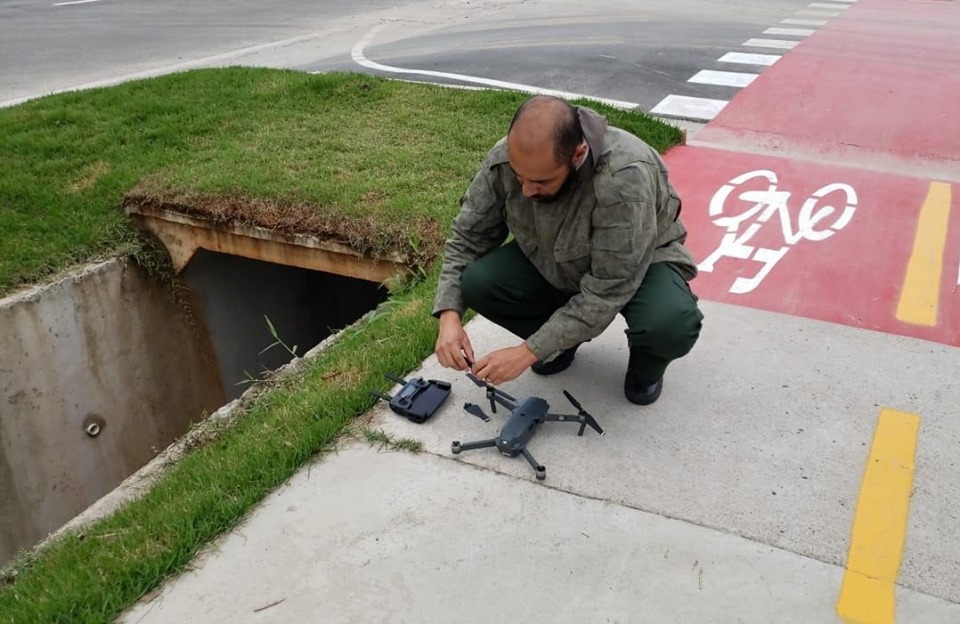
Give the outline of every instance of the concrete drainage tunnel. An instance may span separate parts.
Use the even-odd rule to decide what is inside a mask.
[[[85,267],[53,282],[0,299],[0,567],[56,531],[149,462],[196,423],[244,393],[253,381],[292,360],[292,349],[299,357],[336,331],[354,322],[388,298],[382,281],[408,270],[402,258],[373,261],[340,244],[304,235],[282,234],[262,228],[211,223],[168,210],[126,207],[132,221],[163,244],[179,276],[177,297],[128,259],[115,258]]]

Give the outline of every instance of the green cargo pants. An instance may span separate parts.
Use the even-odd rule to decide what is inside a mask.
[[[703,316],[697,305],[698,299],[677,270],[665,263],[653,263],[635,295],[620,311],[627,324],[626,334],[631,351],[630,364],[636,377],[652,383],[661,378],[670,362],[687,354],[699,338]],[[467,306],[494,323],[525,339],[542,326],[556,310],[564,305],[573,295],[560,292],[548,283],[528,260],[515,242],[510,242],[479,259],[467,267],[461,279],[462,295]]]

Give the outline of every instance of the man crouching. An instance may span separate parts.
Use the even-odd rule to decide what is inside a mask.
[[[497,385],[513,380],[529,367],[539,375],[555,374],[571,366],[579,345],[600,335],[620,312],[625,318],[630,355],[623,389],[628,400],[639,405],[652,404],[660,395],[667,365],[690,352],[699,337],[703,316],[688,282],[698,275],[694,259],[684,244],[687,232],[679,219],[680,201],[658,152],[634,135],[607,124],[606,119],[590,108],[574,106],[559,98],[534,95],[517,110],[506,137],[494,144],[465,192],[447,244],[432,315],[440,319],[436,354],[442,366],[462,371],[471,369],[476,376]],[[468,307],[524,340],[517,346],[500,349],[476,359],[461,320]]]

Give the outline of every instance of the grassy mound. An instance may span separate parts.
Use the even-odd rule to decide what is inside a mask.
[[[374,255],[395,251],[435,258],[461,195],[488,148],[500,137],[525,94],[457,90],[389,81],[358,75],[313,75],[262,69],[201,70],[89,92],[57,95],[0,112],[0,293],[36,280],[78,261],[139,249],[136,232],[120,211],[124,200],[171,207],[216,220],[229,220],[337,238]],[[383,372],[408,373],[432,352],[437,325],[429,315],[437,270],[436,262],[424,274],[427,279],[397,290],[377,312],[348,330],[297,373],[267,387],[238,421],[186,456],[153,489],[112,516],[27,555],[0,575],[0,619],[4,622],[106,622],[185,567],[201,547],[238,523],[260,500],[336,439],[345,426],[374,403],[368,391],[389,389]],[[633,131],[661,151],[681,140],[679,131],[645,117],[594,105],[614,124]]]
[[[280,70],[233,68],[194,71],[87,92],[55,95],[0,112],[0,294],[43,278],[70,265],[137,246],[137,234],[119,209],[125,201],[167,207],[219,221],[227,220],[332,238],[375,257],[391,252],[427,261],[437,254],[461,193],[487,150],[504,132],[514,111],[527,94],[511,92],[469,91],[406,83],[353,74],[312,75]],[[679,131],[644,117],[596,105],[615,124],[631,130],[661,150],[679,141]]]

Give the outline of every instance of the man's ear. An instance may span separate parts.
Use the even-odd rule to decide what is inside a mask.
[[[582,163],[588,150],[588,146],[586,140],[583,140],[578,146],[575,150],[573,159],[573,163],[574,168],[578,168]]]

